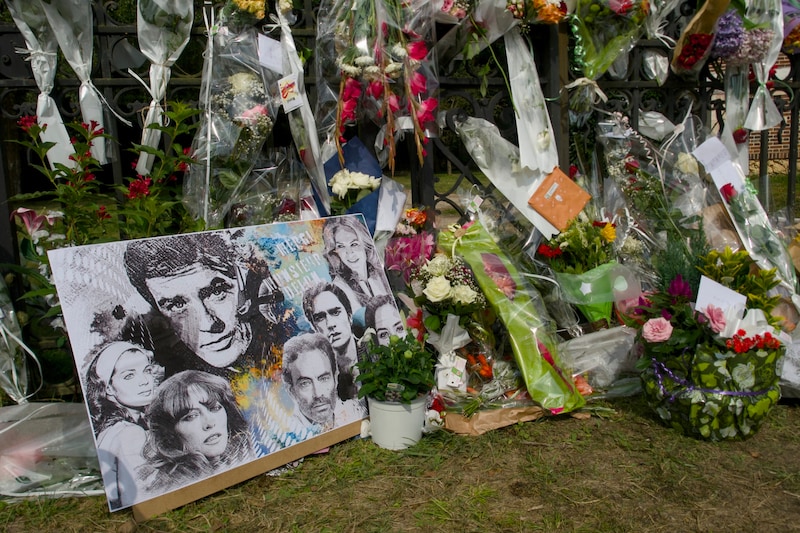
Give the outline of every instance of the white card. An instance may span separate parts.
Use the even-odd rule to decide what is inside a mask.
[[[739,293],[709,278],[702,276],[700,282],[695,307],[695,309],[704,313],[710,303],[726,312],[730,308],[744,309],[747,300],[746,296]]]
[[[258,38],[258,51],[259,61],[261,65],[279,74],[283,74],[283,56],[280,42],[265,35],[259,33]]]
[[[731,157],[730,153],[721,141],[716,137],[710,137],[692,152],[695,157],[703,164],[707,172],[711,173],[721,164],[726,161],[730,161]]]

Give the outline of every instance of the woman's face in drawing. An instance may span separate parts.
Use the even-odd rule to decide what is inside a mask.
[[[138,350],[129,350],[122,353],[115,364],[111,378],[106,388],[107,395],[123,406],[134,408],[143,408],[150,404],[155,394],[159,367],[153,364],[148,354]]]
[[[353,230],[346,228],[341,228],[336,230],[334,234],[335,252],[343,263],[361,279],[367,279],[367,258],[365,246],[358,235]]]

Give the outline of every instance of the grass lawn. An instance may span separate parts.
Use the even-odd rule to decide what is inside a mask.
[[[743,442],[708,443],[685,437],[655,420],[641,396],[604,403],[603,416],[560,416],[510,426],[472,438],[440,432],[425,436],[417,446],[401,452],[382,450],[369,440],[355,439],[333,446],[328,453],[308,457],[294,470],[278,477],[261,476],[137,525],[128,509],[110,515],[103,497],[70,498],[0,503],[0,530],[8,532],[153,532],[176,531],[207,532],[231,531],[330,532],[556,532],[791,531],[800,523],[800,441],[797,437],[800,411],[795,404],[779,404],[756,435]]]

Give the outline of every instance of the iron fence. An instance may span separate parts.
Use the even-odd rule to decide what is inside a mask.
[[[516,141],[513,109],[497,64],[503,64],[501,46],[496,44],[496,54],[484,53],[471,60],[439,65],[440,105],[445,114],[439,136],[433,138],[422,166],[409,156],[404,164],[411,175],[412,201],[418,205],[463,209],[453,194],[462,185],[480,184],[468,154],[453,133],[453,120],[461,114],[483,118],[496,124],[505,138]],[[113,2],[93,1],[95,44],[91,78],[115,112],[135,124],[128,128],[106,111],[106,129],[117,142],[111,144],[112,156],[103,180],[111,184],[120,184],[131,171],[129,165],[134,156],[124,149],[133,142],[138,142],[149,95],[131,71],[146,79],[149,64],[137,47],[135,0]],[[34,191],[49,186],[31,167],[30,154],[10,140],[22,138],[16,123],[21,116],[35,113],[38,90],[25,56],[16,52],[26,46],[3,3],[0,7],[0,137],[3,141],[0,161],[0,262],[14,261],[16,245],[7,199],[17,193]],[[661,85],[647,77],[644,58],[648,50],[669,51],[660,40],[642,40],[632,51],[619,80],[607,75],[597,81],[609,98],[602,108],[627,114],[636,129],[641,111],[659,111],[672,121],[680,120],[690,107],[709,128],[723,120],[722,80],[712,69],[704,68],[698,80],[684,80],[671,76]],[[559,148],[559,162],[565,169],[569,164],[569,121],[565,86],[578,75],[571,68],[569,28],[565,25],[537,27],[528,32]],[[794,95],[800,86],[797,57],[792,57],[772,94],[785,119],[778,128],[778,139],[789,139],[786,169],[788,176],[787,213],[794,213],[797,170],[798,102]],[[166,100],[197,102],[205,43],[202,2],[197,1],[192,39],[173,69]],[[59,72],[52,94],[66,122],[79,118],[78,80],[64,60],[58,60]],[[292,28],[299,49],[313,50],[317,0],[304,0],[303,9],[296,10],[297,19]],[[761,133],[759,159],[759,189],[763,204],[768,205],[770,132]],[[681,15],[671,20],[664,33],[676,37],[694,5],[687,1]],[[305,78],[313,102],[315,81],[313,65],[308,64]],[[456,181],[439,182],[437,175],[452,170]]]

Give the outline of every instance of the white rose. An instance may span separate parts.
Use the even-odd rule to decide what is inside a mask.
[[[350,173],[345,169],[334,174],[329,183],[332,192],[340,198],[344,198],[349,188],[350,181]]]
[[[429,260],[425,268],[432,276],[444,276],[451,268],[451,264],[449,258],[442,254],[438,254]]]
[[[458,285],[452,288],[452,297],[455,302],[464,305],[468,305],[474,302],[477,296],[477,292],[473,290],[473,289],[466,285]]]
[[[429,281],[423,292],[430,302],[439,302],[449,298],[451,291],[451,286],[449,281],[443,276],[436,276]]]
[[[351,188],[358,189],[362,189],[373,188],[371,182],[375,178],[373,178],[367,174],[359,172],[351,172],[350,175],[351,185],[350,183]]]
[[[694,156],[690,154],[685,152],[681,152],[678,157],[676,165],[677,170],[684,174],[698,174],[699,172],[697,161]]]

